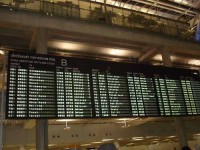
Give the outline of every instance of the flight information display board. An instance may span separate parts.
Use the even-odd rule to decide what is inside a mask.
[[[193,70],[141,65],[128,63],[94,60],[43,55],[15,52],[9,52],[8,63],[7,90],[7,97],[6,118],[14,119],[19,118],[66,118],[93,118],[116,117],[134,117],[179,116],[200,115],[200,86],[199,71]]]

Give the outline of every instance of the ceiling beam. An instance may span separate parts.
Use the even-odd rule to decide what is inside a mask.
[[[143,62],[147,61],[153,57],[153,55],[154,57],[157,52],[157,48],[153,48],[148,50],[138,58],[138,62]]]
[[[32,35],[29,46],[29,50],[33,49],[35,45],[36,39],[37,31],[38,30],[34,29]]]

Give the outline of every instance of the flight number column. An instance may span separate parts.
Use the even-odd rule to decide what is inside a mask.
[[[16,109],[16,105],[17,89],[17,68],[13,68],[15,67],[11,68],[10,67],[9,74],[9,83],[8,98],[8,111],[7,109],[8,113],[8,117],[10,118],[15,117]]]
[[[74,105],[75,105],[73,91],[73,85],[72,81],[73,83],[72,78],[73,80],[72,74],[73,76],[72,71],[72,69],[70,68],[66,68],[64,74],[64,87],[65,91],[64,89],[65,93],[64,91],[65,95],[65,107],[66,115],[67,119],[68,117],[70,118],[75,116],[75,112],[74,108],[75,110]]]
[[[27,108],[28,104],[28,70],[26,69],[18,68],[17,74],[18,72],[17,79],[18,77],[17,86],[17,90],[16,107],[17,107],[16,112],[16,117],[27,117],[28,113],[27,111],[28,107]]]

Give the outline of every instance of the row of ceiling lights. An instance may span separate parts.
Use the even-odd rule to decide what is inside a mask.
[[[115,48],[106,48],[105,53],[105,55],[111,55],[117,57],[128,57],[134,54],[134,53],[128,50]],[[200,59],[192,59],[188,58],[188,59],[183,58],[173,55],[171,57],[172,62],[176,62],[176,60],[180,59],[184,59],[184,61],[188,61],[183,63],[185,63],[192,66],[200,66]],[[73,43],[59,43],[60,45],[58,46],[62,49],[69,49],[73,51],[79,49],[83,48],[81,46],[81,45]],[[162,62],[162,58],[161,54],[157,54],[151,59],[159,62]],[[5,51],[1,50],[0,51],[0,55],[4,55],[5,53]]]
[[[114,48],[101,48],[103,52],[102,54],[109,55],[117,57],[133,57],[137,57],[141,54],[138,54],[138,52],[124,49]],[[70,51],[75,51],[79,50],[84,52],[84,50],[82,49],[87,49],[87,47],[85,48],[85,45],[77,43],[69,42],[55,41],[51,43],[51,45],[53,48],[57,48]],[[193,66],[200,66],[200,59],[196,59],[184,58],[173,55],[171,55],[171,58],[172,62],[176,62],[176,60],[181,59],[186,60],[188,61],[183,63]],[[162,58],[161,54],[157,54],[151,59],[157,61],[162,62]]]

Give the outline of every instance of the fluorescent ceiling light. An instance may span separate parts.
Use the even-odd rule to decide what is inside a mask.
[[[135,141],[142,141],[144,139],[132,139]]]
[[[90,144],[83,144],[79,146],[84,146],[82,147],[87,146],[92,145]]]
[[[102,139],[103,142],[109,141],[113,141],[115,139]]]
[[[144,139],[143,137],[133,137],[132,140],[136,141],[140,141]]]
[[[101,142],[93,142],[91,143],[98,144],[103,143]]]

